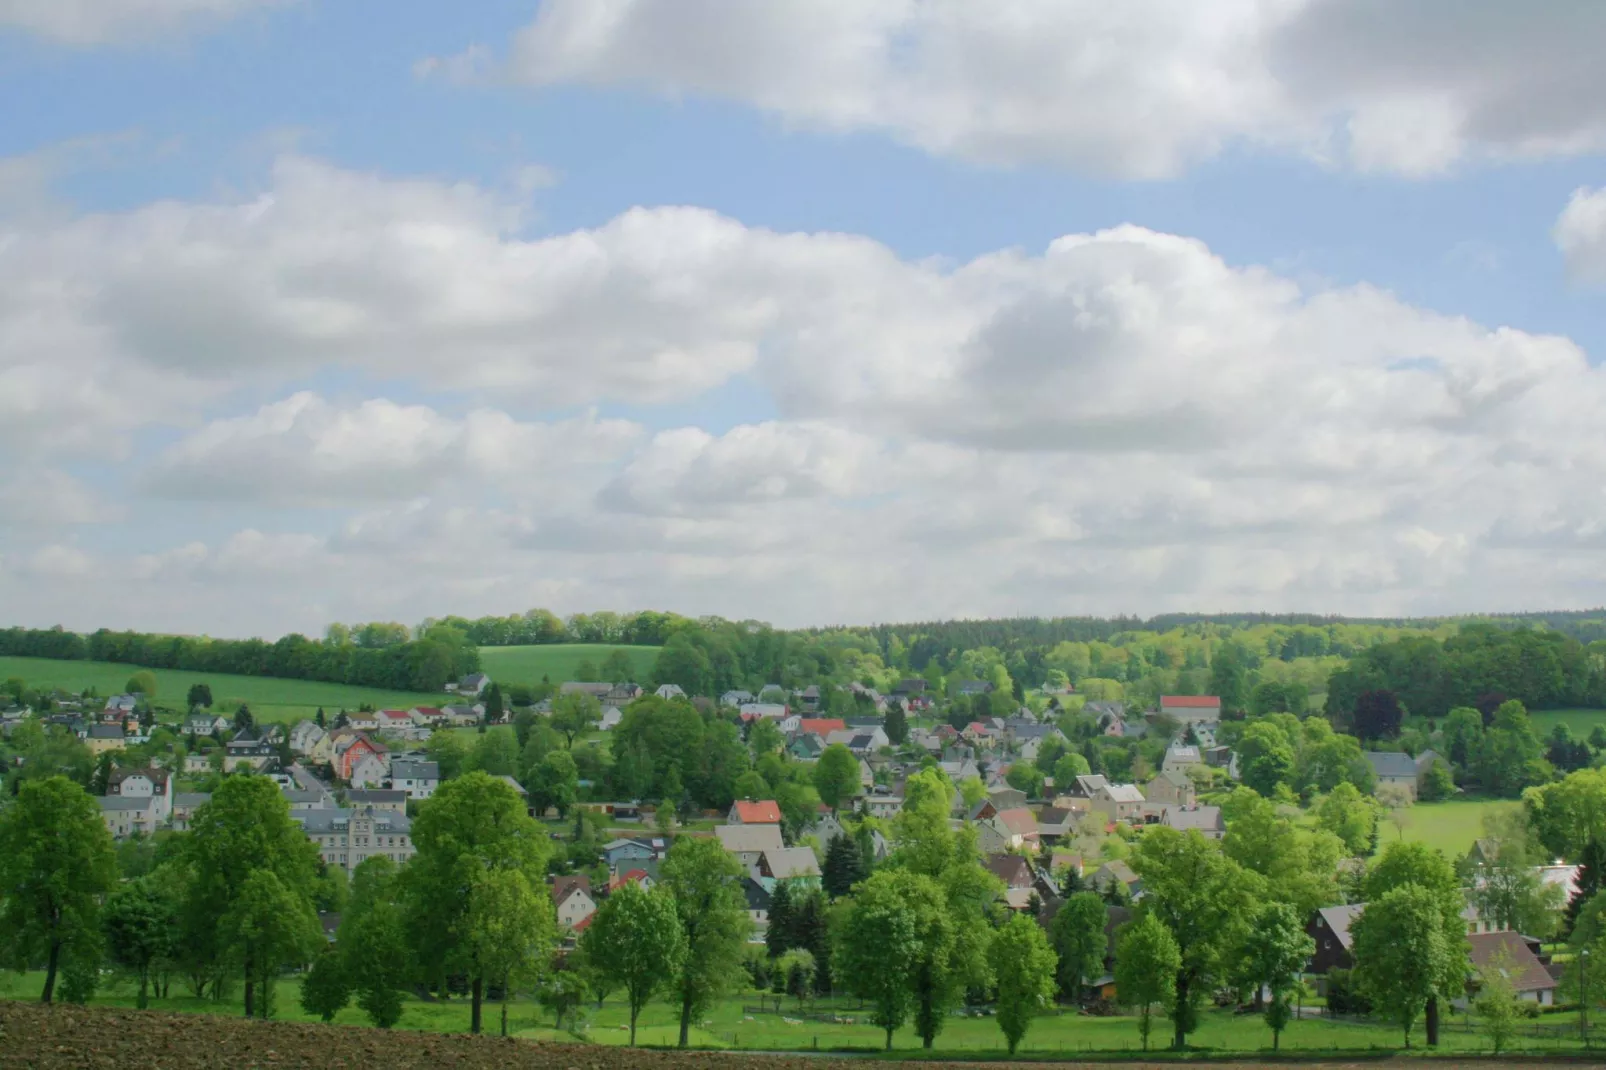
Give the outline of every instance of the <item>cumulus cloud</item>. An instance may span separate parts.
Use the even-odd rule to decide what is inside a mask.
[[[954,0],[549,0],[511,43],[503,75],[530,84],[578,83],[640,85],[667,94],[703,94],[743,101],[799,124],[830,130],[877,130],[934,153],[994,164],[1049,162],[1127,178],[1169,176],[1234,144],[1281,147],[1370,169],[1413,174],[1435,173],[1470,157],[1502,158],[1577,153],[1606,146],[1606,81],[1595,48],[1606,32],[1606,9],[1574,2],[1522,7],[1496,0],[1216,0],[1208,5],[1179,0],[1010,0],[984,5]],[[487,50],[480,44],[456,59],[426,61],[423,68],[483,75]]]
[[[401,405],[383,398],[340,407],[311,392],[300,392],[248,415],[213,421],[166,450],[145,476],[148,489],[177,498],[246,500],[301,505],[340,505],[450,491],[455,483],[478,488],[487,483],[514,483],[526,490],[545,483],[557,471],[616,458],[640,435],[640,428],[626,421],[585,417],[543,424],[520,422],[500,411],[476,409],[458,420],[423,405]]]
[[[68,603],[99,623],[221,631],[236,605],[247,630],[315,629],[328,619],[647,604],[796,623],[970,614],[1256,608],[1391,613],[1599,603],[1606,448],[1596,430],[1606,377],[1571,341],[1424,311],[1372,286],[1309,287],[1271,269],[1228,263],[1201,242],[1133,226],[1065,236],[1038,250],[1002,250],[961,263],[913,261],[858,235],[777,233],[693,208],[635,209],[589,231],[525,237],[517,207],[472,186],[381,179],[290,157],[261,196],[210,204],[170,203],[11,230],[0,244],[0,416],[0,433],[39,451],[95,447],[152,424],[180,428],[178,441],[121,469],[136,489],[205,505],[206,530],[141,536],[145,555],[99,556],[43,531],[7,532],[0,602],[47,624]],[[732,426],[689,426],[675,403],[737,378],[767,395],[768,412]],[[311,377],[340,384],[341,397],[301,389]],[[277,399],[240,414],[241,390]],[[338,505],[339,518],[291,509]]]
[[[294,0],[0,0],[0,28],[9,25],[77,47],[142,41],[204,23],[237,16],[253,9],[280,5]]]
[[[1581,188],[1574,193],[1554,228],[1554,238],[1565,259],[1569,273],[1574,278],[1583,282],[1606,286],[1606,189],[1592,190]]]

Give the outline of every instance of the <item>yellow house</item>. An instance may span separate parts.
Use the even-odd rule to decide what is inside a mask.
[[[115,750],[123,749],[125,745],[125,733],[120,723],[110,725],[94,725],[89,728],[85,743],[91,753],[97,756]]]

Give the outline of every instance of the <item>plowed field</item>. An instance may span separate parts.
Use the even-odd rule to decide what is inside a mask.
[[[699,1070],[863,1070],[865,1060],[710,1053],[677,1053],[588,1046],[543,1044],[505,1039],[402,1032],[284,1022],[258,1022],[210,1016],[0,1002],[0,1068],[99,1070],[371,1070]],[[1295,1063],[1312,1068],[1423,1066],[1406,1060]],[[910,1061],[900,1065],[963,1070],[967,1063],[923,1063]],[[1456,1067],[1490,1068],[1508,1063],[1456,1061]],[[998,1070],[1008,1063],[968,1064]],[[1121,1063],[1125,1067],[1178,1065]]]

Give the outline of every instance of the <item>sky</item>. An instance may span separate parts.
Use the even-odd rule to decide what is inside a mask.
[[[1597,607],[1606,600],[1606,6],[1595,0],[992,0],[0,0],[0,624],[240,635],[320,634],[327,622],[653,608],[794,626],[984,616],[1250,611],[1410,615]]]

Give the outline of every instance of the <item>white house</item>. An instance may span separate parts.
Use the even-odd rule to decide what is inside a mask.
[[[571,930],[581,929],[598,910],[597,902],[591,894],[589,878],[584,875],[554,877],[552,889],[557,920],[561,928]]]
[[[126,798],[150,798],[154,800],[153,815],[156,824],[166,823],[172,815],[173,789],[172,779],[166,771],[146,767],[125,770],[119,769],[113,772],[108,781],[107,791],[109,796],[118,796]]]
[[[657,696],[663,699],[673,699],[686,697],[684,690],[678,685],[671,683],[667,683],[658,687],[655,692]]]
[[[365,753],[352,765],[348,782],[352,788],[367,788],[382,787],[389,778],[389,763],[385,754]]]
[[[134,834],[150,835],[160,823],[156,818],[156,798],[152,796],[134,796],[128,797],[109,795],[98,799],[103,819],[108,830],[115,839],[122,839]]]
[[[326,731],[311,720],[301,720],[291,731],[289,738],[289,744],[293,752],[301,755],[310,756],[318,743],[326,737]]]
[[[409,799],[429,799],[439,786],[440,778],[438,763],[431,761],[417,761],[396,759],[392,762],[389,774],[392,789],[405,791]]]

